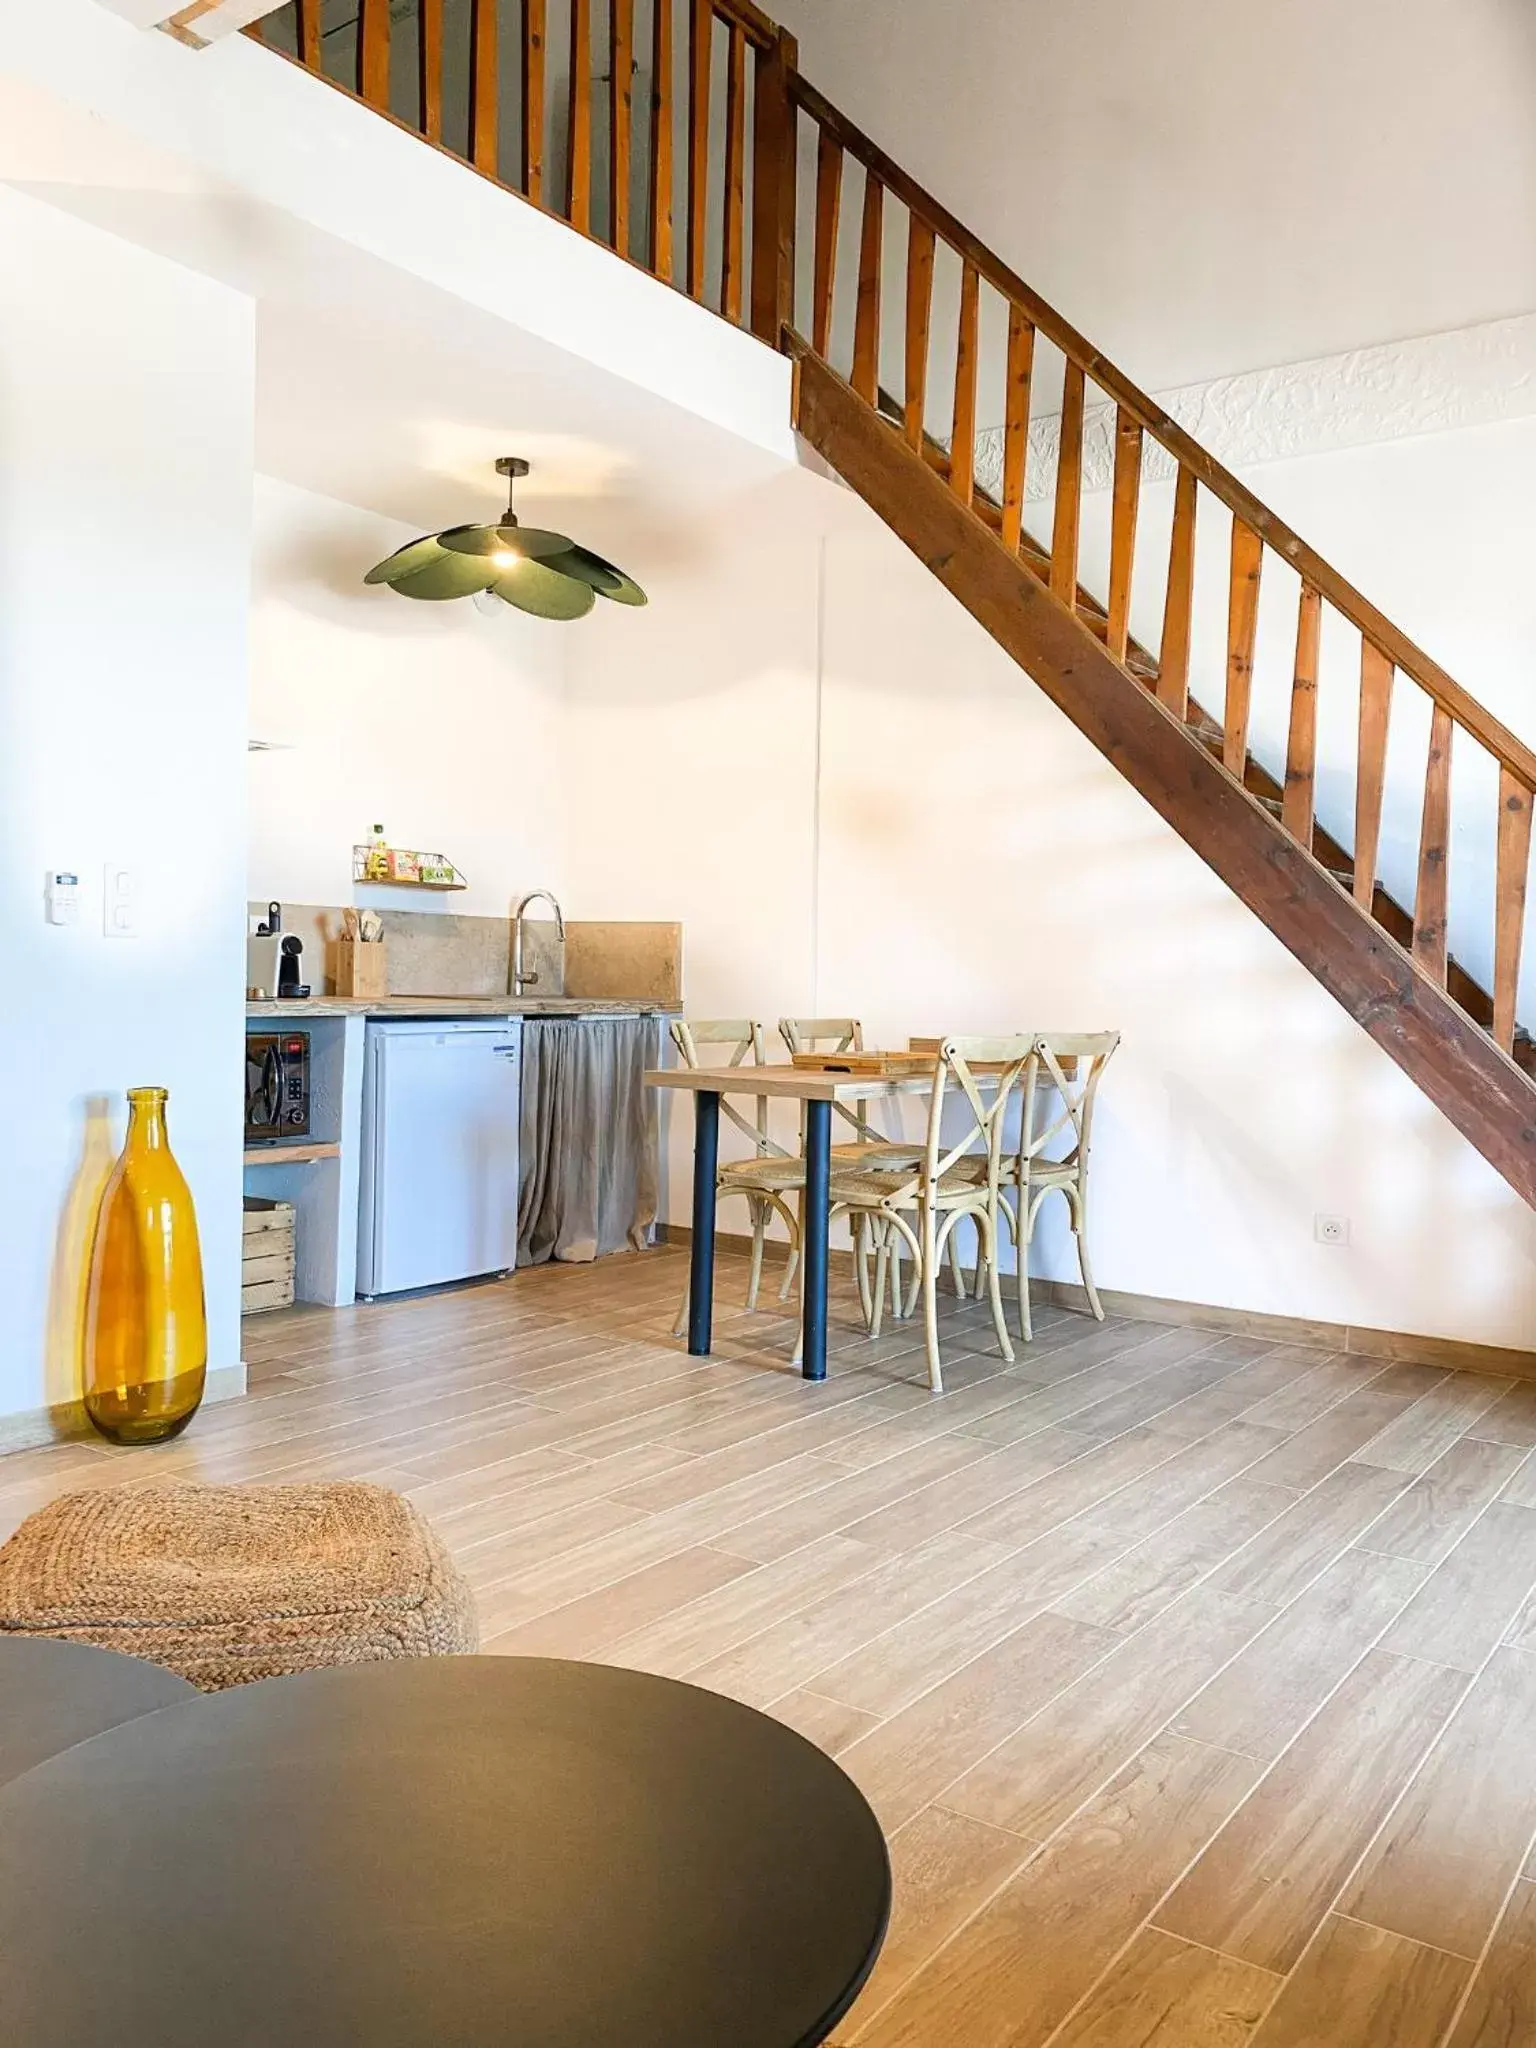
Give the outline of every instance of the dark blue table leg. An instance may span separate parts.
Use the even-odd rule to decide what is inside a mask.
[[[822,1381],[826,1376],[827,1307],[831,1104],[828,1100],[811,1100],[806,1103],[806,1187],[803,1221],[803,1377],[809,1380]]]
[[[711,1350],[718,1153],[719,1093],[701,1091],[695,1095],[695,1142],[689,1296],[688,1350],[691,1355],[706,1356]]]

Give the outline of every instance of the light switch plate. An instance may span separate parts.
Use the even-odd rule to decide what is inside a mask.
[[[104,935],[111,938],[123,938],[136,935],[138,927],[138,878],[136,869],[122,862],[108,861],[104,869],[103,920]]]

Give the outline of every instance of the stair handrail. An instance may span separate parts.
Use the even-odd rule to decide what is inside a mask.
[[[1528,789],[1536,793],[1536,752],[1526,745],[1150,397],[1138,387],[948,209],[796,70],[789,87],[796,105],[876,177],[883,186],[932,228],[1108,395],[1239,518],[1270,545],[1392,661],[1471,734]]]
[[[751,0],[695,0],[695,4],[710,6],[717,17],[738,22],[757,48],[766,51],[775,47],[784,31]]]

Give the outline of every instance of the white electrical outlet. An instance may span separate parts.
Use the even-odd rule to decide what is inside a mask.
[[[1314,1217],[1314,1238],[1320,1244],[1335,1247],[1346,1247],[1350,1241],[1350,1223],[1348,1218],[1318,1213]]]

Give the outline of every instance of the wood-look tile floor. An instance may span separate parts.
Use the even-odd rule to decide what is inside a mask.
[[[342,1314],[303,1310],[246,1324],[252,1396],[205,1411],[184,1440],[150,1452],[77,1444],[0,1459],[0,1535],[61,1489],[155,1478],[371,1477],[404,1489],[433,1517],[475,1585],[487,1649],[596,1659],[689,1679],[769,1710],[842,1759],[887,1828],[898,1888],[890,1936],[871,1983],[835,2039],[867,2048],[1508,2048],[1536,2038],[1536,1385],[1046,1309],[1035,1342],[1004,1369],[976,1305],[944,1306],[949,1392],[930,1397],[912,1325],[869,1343],[840,1297],[830,1380],[809,1388],[787,1366],[788,1323],[738,1311],[743,1267],[723,1261],[715,1358],[691,1361],[669,1334],[685,1262],[663,1252]]]

